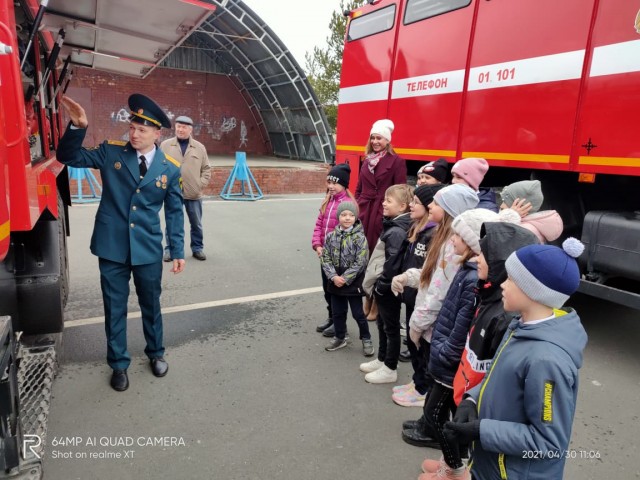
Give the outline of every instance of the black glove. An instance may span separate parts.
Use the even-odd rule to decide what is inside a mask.
[[[464,423],[446,422],[444,426],[444,435],[455,438],[459,444],[467,445],[480,438],[480,420],[474,420],[469,422]]]
[[[465,423],[473,421],[478,419],[477,407],[476,403],[468,399],[464,399],[460,404],[453,419],[453,422],[458,423]]]

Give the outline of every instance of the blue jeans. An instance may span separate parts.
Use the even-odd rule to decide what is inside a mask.
[[[192,200],[184,199],[184,205],[190,225],[190,237],[191,241],[190,246],[193,254],[194,253],[203,251],[203,239],[202,216],[202,199]],[[170,252],[170,241],[167,232],[165,232],[165,237],[166,241],[165,252]]]
[[[350,305],[352,316],[358,325],[360,338],[362,340],[371,338],[366,317],[363,310],[362,296],[348,296],[330,295],[331,299],[332,312],[332,317],[335,330],[335,337],[339,339],[344,339],[346,334],[347,329],[346,325],[348,310]]]

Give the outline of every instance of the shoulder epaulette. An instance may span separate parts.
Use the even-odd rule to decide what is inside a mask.
[[[116,140],[109,140],[106,142],[110,145],[124,146],[128,143],[126,141]]]
[[[172,157],[166,154],[165,155],[165,156],[169,162],[173,163],[176,167],[180,168],[181,166],[180,162],[175,159]]]

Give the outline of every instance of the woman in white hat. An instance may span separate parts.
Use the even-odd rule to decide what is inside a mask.
[[[406,162],[395,153],[390,143],[394,126],[393,122],[387,118],[375,122],[371,128],[369,140],[366,146],[364,160],[361,168],[355,193],[356,198],[360,212],[359,217],[363,225],[370,250],[372,251],[378,240],[382,230],[382,204],[387,187],[397,184],[406,184],[407,180]]]

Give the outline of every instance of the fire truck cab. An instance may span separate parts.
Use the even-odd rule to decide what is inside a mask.
[[[350,162],[353,172],[358,172],[371,125],[376,119],[389,118],[395,123],[392,146],[406,160],[410,174],[426,162],[443,157],[451,163],[466,157],[486,157],[491,167],[482,185],[497,189],[523,179],[540,179],[545,197],[544,209],[556,209],[563,218],[566,236],[580,237],[587,247],[582,257],[584,272],[581,291],[639,309],[640,255],[640,149],[637,114],[640,106],[640,2],[625,0],[522,0],[515,2],[480,0],[369,0],[366,5],[349,12],[339,96],[336,156],[337,163]],[[352,175],[352,189],[356,184],[358,175]]]

